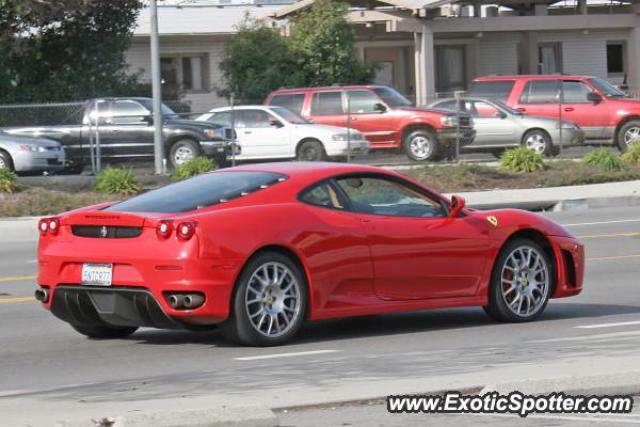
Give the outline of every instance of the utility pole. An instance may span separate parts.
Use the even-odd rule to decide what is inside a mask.
[[[151,32],[150,36],[151,58],[152,89],[153,107],[154,141],[154,158],[155,174],[159,175],[163,173],[164,144],[162,131],[163,123],[161,107],[162,101],[162,94],[160,68],[159,37],[157,11],[157,0],[150,0],[150,24]]]

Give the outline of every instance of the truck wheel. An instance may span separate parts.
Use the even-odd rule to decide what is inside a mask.
[[[632,120],[624,124],[619,130],[617,136],[617,146],[621,152],[625,152],[630,145],[633,144],[640,143],[640,121],[636,120]]]
[[[298,161],[322,161],[326,159],[326,153],[324,147],[320,141],[314,140],[308,140],[301,143],[298,148],[296,157]]]
[[[405,138],[403,142],[405,152],[410,159],[417,161],[430,161],[439,160],[441,157],[441,148],[436,135],[433,131],[426,129],[420,129],[409,133]]]
[[[2,150],[0,150],[0,169],[9,169],[10,171],[14,171],[14,165],[11,156],[6,152]]]
[[[177,141],[171,146],[169,159],[170,165],[174,168],[184,163],[189,160],[193,159],[201,155],[201,149],[199,145],[194,141],[189,139],[183,139]]]
[[[555,151],[550,136],[545,132],[541,130],[535,129],[527,132],[524,136],[522,142],[523,146],[529,150],[542,155],[549,157],[553,156]]]

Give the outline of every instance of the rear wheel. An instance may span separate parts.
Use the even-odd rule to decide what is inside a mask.
[[[324,147],[320,141],[314,140],[309,140],[302,142],[298,148],[296,158],[300,161],[322,161],[326,159],[326,153]]]
[[[618,147],[621,152],[625,152],[630,145],[640,143],[640,121],[636,120],[632,120],[624,124],[620,129],[617,135],[617,143]]]
[[[176,142],[171,146],[169,159],[170,163],[173,168],[179,166],[189,160],[193,159],[197,157],[201,154],[201,149],[199,145],[194,141],[189,139],[183,139]]]
[[[139,328],[135,327],[127,327],[105,326],[82,325],[76,324],[71,324],[72,328],[78,332],[92,339],[111,339],[126,338],[135,332]]]
[[[417,161],[432,161],[439,160],[441,156],[440,150],[441,151],[436,134],[432,130],[426,129],[419,129],[407,134],[403,142],[404,146],[405,152],[410,159]]]
[[[552,143],[550,136],[545,132],[541,130],[532,130],[527,132],[523,138],[523,146],[529,150],[542,155],[549,157],[556,155],[556,150]]]
[[[541,315],[547,305],[553,283],[554,272],[553,265],[545,251],[534,241],[526,239],[514,239],[506,244],[501,251],[492,274],[489,293],[489,305],[484,307],[487,314],[496,320],[504,322],[524,322],[533,320]]]
[[[299,266],[287,256],[277,252],[268,251],[260,254],[252,259],[244,269],[238,281],[233,299],[230,318],[224,324],[222,330],[226,337],[241,344],[256,346],[269,346],[282,344],[292,338],[303,324],[307,301],[307,285],[306,280]]]
[[[0,169],[8,169],[11,171],[15,170],[14,169],[14,165],[11,156],[6,152],[2,150],[0,150]]]

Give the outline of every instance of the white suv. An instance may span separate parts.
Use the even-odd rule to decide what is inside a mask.
[[[366,154],[369,150],[369,143],[359,131],[348,128],[314,124],[281,106],[258,106],[219,107],[195,119],[231,127],[236,130],[237,140],[243,152],[235,158],[239,160],[275,159],[292,158],[307,161],[320,161],[330,157],[346,158],[350,148],[352,155]]]

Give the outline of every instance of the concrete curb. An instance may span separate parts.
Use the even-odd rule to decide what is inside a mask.
[[[217,409],[212,409],[181,411],[173,411],[149,413],[136,413],[128,415],[89,420],[81,422],[64,422],[56,424],[56,427],[276,427],[280,424],[274,412],[264,406],[257,406],[241,407],[224,407]]]

